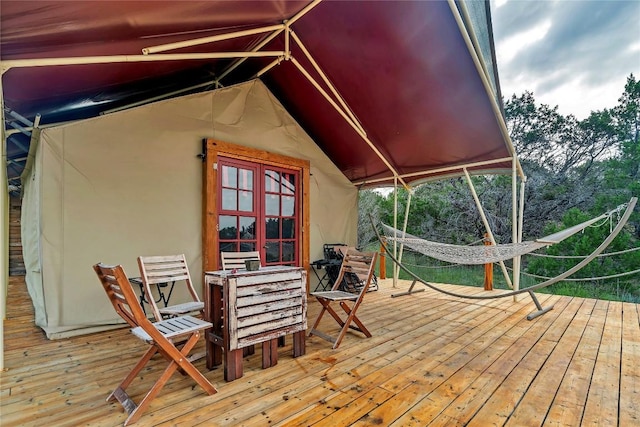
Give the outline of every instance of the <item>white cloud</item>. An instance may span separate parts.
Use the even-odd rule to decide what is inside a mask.
[[[579,119],[584,119],[593,111],[614,107],[623,92],[627,77],[632,73],[640,78],[640,2],[636,0],[608,1],[517,1],[492,0],[492,17],[497,60],[502,92],[506,99],[513,94],[519,95],[526,91],[532,91],[537,102],[557,107],[563,115],[573,114]]]
[[[551,22],[548,19],[532,28],[515,34],[505,39],[499,41],[496,47],[498,64],[505,64],[509,62],[520,52],[524,50],[529,46],[543,39],[548,32],[551,26]]]
[[[596,86],[591,86],[580,80],[576,79],[570,81],[550,91],[536,96],[536,101],[540,104],[546,104],[552,107],[558,105],[558,111],[563,115],[567,115],[572,114],[579,119],[583,119],[589,116],[592,110],[601,110],[605,108],[611,108],[615,106],[624,89],[626,78],[615,80]]]

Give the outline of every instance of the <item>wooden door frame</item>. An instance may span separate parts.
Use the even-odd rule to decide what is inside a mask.
[[[297,225],[300,231],[298,250],[298,258],[302,267],[309,271],[310,233],[310,196],[309,192],[310,184],[310,161],[273,153],[258,149],[229,143],[213,139],[207,139],[203,141],[204,151],[203,188],[203,212],[202,245],[203,271],[219,270],[218,241],[218,233],[216,228],[218,209],[216,197],[208,197],[207,188],[214,189],[217,197],[218,168],[218,157],[220,156],[289,169],[299,171],[301,177],[300,200],[300,213]],[[307,293],[309,290],[309,283],[307,283]]]

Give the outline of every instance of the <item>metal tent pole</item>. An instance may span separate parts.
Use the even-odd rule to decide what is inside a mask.
[[[394,176],[394,229],[397,230],[397,215],[398,207],[397,202],[398,196],[398,180],[397,176]],[[399,275],[399,269],[398,265],[394,262],[393,279],[393,287],[396,288]],[[393,255],[396,257],[398,256],[397,239],[394,239]]]
[[[519,242],[518,237],[518,215],[517,192],[517,164],[515,156],[512,165],[512,242],[515,244]],[[516,255],[513,260],[513,283],[512,290],[519,290],[520,280],[520,265],[521,257]],[[514,295],[514,302],[518,301],[518,295]]]
[[[4,97],[2,85],[2,78],[0,75],[0,106],[2,111],[0,114],[2,121],[2,126],[0,148],[0,157],[2,160],[2,169],[0,183],[0,225],[2,228],[2,247],[0,250],[0,346],[0,371],[4,370],[4,323],[6,316],[6,304],[8,285],[9,243],[9,214],[8,210],[9,202],[6,141],[4,109]]]
[[[466,168],[463,169],[469,186],[482,220],[489,236],[489,238],[493,245],[496,245],[496,242],[485,214],[472,182],[469,174]],[[507,284],[511,289],[512,283],[505,266],[503,261],[500,261],[499,263]]]

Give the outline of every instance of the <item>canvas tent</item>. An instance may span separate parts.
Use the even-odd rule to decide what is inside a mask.
[[[201,151],[203,138],[210,138],[285,155],[293,154],[310,162],[310,247],[321,250],[323,241],[345,241],[355,245],[357,221],[357,190],[307,135],[258,79],[227,88],[168,100],[109,115],[43,130],[32,144],[32,160],[24,177],[23,221],[25,262],[28,270],[27,281],[36,309],[36,322],[52,338],[88,331],[116,322],[117,318],[99,286],[91,266],[97,262],[122,263],[129,275],[139,275],[136,256],[185,253],[196,289],[202,289],[202,162],[197,156]],[[337,205],[344,214],[336,219],[335,210]]]
[[[67,275],[62,259],[71,260],[65,255],[53,255],[46,266],[39,252],[46,243],[42,218],[54,219],[65,251],[75,250],[65,238],[71,223],[97,224],[77,205],[67,204],[68,191],[86,192],[80,172],[77,181],[63,182],[77,173],[64,167],[80,159],[91,163],[97,154],[120,148],[118,166],[145,185],[142,193],[158,189],[141,174],[145,156],[160,161],[170,156],[192,160],[200,138],[213,134],[215,117],[184,117],[175,109],[170,117],[150,114],[138,123],[128,122],[130,116],[199,98],[194,92],[216,99],[218,87],[236,91],[244,81],[265,90],[273,108],[286,110],[292,123],[297,122],[295,135],[305,134],[304,145],[290,135],[281,137],[292,146],[274,146],[297,158],[306,158],[339,184],[336,174],[350,183],[344,193],[345,215],[335,218],[338,237],[352,242],[356,235],[353,222],[356,187],[401,184],[409,185],[425,179],[468,173],[510,172],[520,169],[502,118],[488,1],[276,1],[80,1],[76,2],[1,0],[2,95],[7,164],[5,179],[29,192],[20,177],[31,151],[36,166],[49,154],[50,174],[38,177],[38,168],[27,169],[30,182],[41,186],[32,194],[47,195],[42,189],[56,188],[57,197],[42,197],[26,203],[37,208],[23,234],[39,244],[32,254],[37,261],[28,274],[41,275],[46,287],[48,270],[59,284]],[[313,221],[308,250],[311,254],[332,233],[330,225]],[[161,141],[163,154],[140,149],[153,142],[142,136],[133,143],[136,127],[150,127]],[[186,143],[178,148],[170,137],[189,124],[195,124]],[[231,134],[227,142],[249,143],[242,132],[257,134],[254,128]],[[185,249],[197,276],[198,254],[191,246]],[[324,168],[311,153],[323,153],[333,166]],[[168,193],[182,189],[160,173]],[[58,304],[54,310],[59,318],[74,316]],[[77,136],[85,126],[103,126],[99,131]],[[329,204],[310,206],[314,216]],[[69,152],[70,147],[83,145],[87,151]],[[135,217],[135,227],[145,227],[142,217]],[[190,169],[181,179],[193,179],[195,172]],[[86,122],[62,123],[99,116]],[[135,209],[130,195],[126,209]],[[135,108],[164,98],[170,100]],[[208,120],[207,132],[199,127]],[[131,249],[137,256],[143,247]],[[188,242],[199,238],[188,234]],[[44,199],[49,205],[37,206]]]

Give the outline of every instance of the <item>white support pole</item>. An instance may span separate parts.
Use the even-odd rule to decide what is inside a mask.
[[[251,51],[258,51],[265,46],[276,37],[284,30],[290,31],[290,27],[299,19],[307,13],[323,0],[315,0],[307,6],[296,15],[287,21],[285,26],[281,29],[275,31],[263,40],[256,46]],[[222,72],[218,78],[218,80],[221,80],[244,62],[248,58],[240,58],[232,63],[231,65]]]
[[[512,241],[514,244],[518,243],[518,215],[517,192],[517,164],[515,156],[512,165]],[[519,290],[520,280],[520,263],[521,257],[516,255],[513,260],[513,283],[512,290]],[[514,302],[518,302],[518,295],[514,295],[513,298]]]
[[[410,178],[420,176],[427,177],[427,176],[439,174],[445,172],[451,172],[456,171],[461,172],[463,168],[472,168],[494,164],[508,162],[510,162],[514,159],[511,157],[497,159],[471,163],[463,165],[459,165],[434,169],[431,170],[398,175],[400,179]],[[381,178],[364,181],[354,182],[355,186],[385,182],[389,181],[392,178]]]
[[[223,52],[201,53],[173,54],[141,55],[123,55],[101,56],[75,57],[49,58],[22,59],[1,61],[0,66],[3,73],[13,68],[51,66],[72,65],[85,65],[96,64],[119,63],[150,62],[219,59],[246,58],[273,57],[283,56],[285,51],[261,51],[259,52]]]
[[[285,29],[286,27],[285,36],[285,49],[284,47],[285,55],[285,60],[289,60],[291,56],[290,43],[290,35],[291,31],[290,26],[285,20]]]
[[[478,209],[482,220],[485,226],[489,238],[493,245],[497,245],[495,239],[489,224],[479,199],[476,192],[470,176],[466,168],[463,169],[469,187]],[[511,289],[512,285],[511,280],[505,266],[503,261],[500,261],[499,263],[507,284]]]
[[[524,209],[525,187],[525,180],[521,180],[520,191],[519,212],[518,235],[518,243],[522,242],[523,234],[523,219]]]
[[[288,21],[289,26],[293,25],[296,21],[300,19],[320,3],[323,0],[314,0],[308,5],[304,8]]]
[[[329,95],[309,73],[304,68],[297,60],[295,57],[291,57],[291,61],[307,79],[324,97],[344,119],[361,137],[378,157],[392,173],[401,183],[408,191],[409,187],[400,177],[398,173],[384,156],[359,127],[351,120],[347,114]]]
[[[344,110],[343,111],[340,107],[319,84],[299,62],[295,57],[291,57],[291,61],[307,79],[322,95],[334,108],[353,129],[364,139],[366,138],[366,134],[354,123]]]
[[[345,112],[349,116],[353,123],[357,126],[361,133],[361,134],[366,136],[366,132],[344,100],[340,95],[337,90],[320,67],[298,36],[291,29],[291,36],[309,61],[320,76],[331,92],[340,104]]]
[[[485,70],[475,48],[458,10],[457,3],[455,0],[447,0],[461,35],[463,38],[481,79],[486,93],[490,100],[491,106],[508,149],[514,158],[516,158],[518,171],[523,179],[525,175],[520,163],[517,159],[515,148],[510,136],[503,117],[494,95],[492,87],[484,70]]]
[[[8,192],[7,158],[4,109],[4,97],[2,85],[2,78],[0,77],[0,116],[2,122],[2,126],[0,146],[0,157],[2,161],[2,168],[0,182],[0,225],[2,231],[0,240],[2,245],[0,252],[0,371],[4,371],[4,323],[6,319],[7,293],[8,289],[9,251],[9,190]]]
[[[408,194],[407,205],[406,207],[404,220],[402,232],[402,236],[400,236],[404,239],[406,235],[406,230],[408,222],[408,216],[412,198],[413,191],[409,189]],[[400,246],[399,253],[397,257],[397,258],[400,264],[402,261],[403,252],[404,248],[404,242],[400,244]],[[398,268],[399,270],[399,265]]]
[[[398,181],[397,177],[394,177],[394,229],[398,230],[397,226],[398,220],[397,222],[398,211],[397,207],[398,193]],[[399,266],[394,262],[393,279],[393,287],[396,288],[399,275]],[[394,239],[393,252],[394,257],[398,257],[397,239]]]
[[[284,29],[285,25],[283,24],[278,24],[265,27],[239,31],[194,39],[172,43],[147,47],[142,49],[142,53],[145,55],[188,47],[217,42],[242,37],[275,31]]]
[[[255,74],[255,78],[258,78],[279,64],[283,59],[284,61],[284,57],[279,57],[266,66]]]
[[[239,58],[230,64],[220,75],[217,80],[220,81],[238,67],[249,58]],[[282,32],[284,29],[279,30],[275,31],[268,36],[256,46],[252,49],[252,53],[258,51],[265,46]]]

